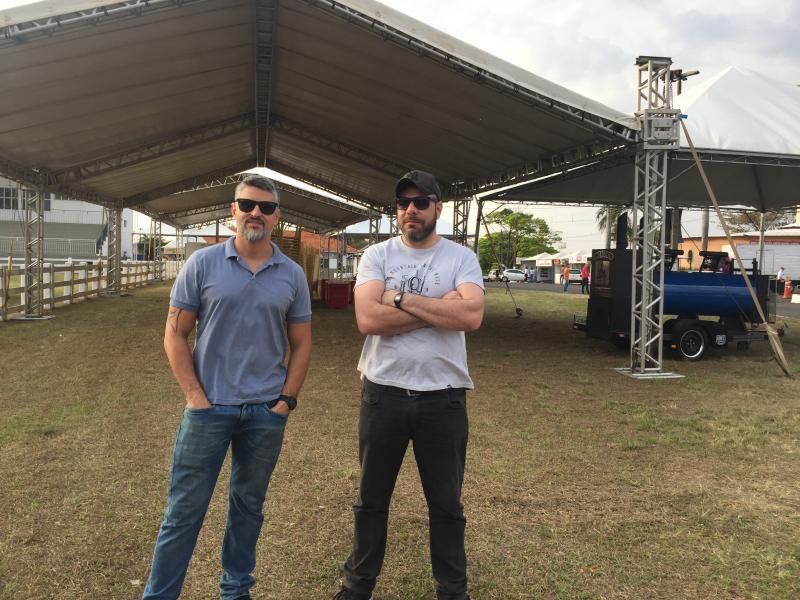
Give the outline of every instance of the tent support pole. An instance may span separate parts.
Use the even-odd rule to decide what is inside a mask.
[[[24,319],[29,320],[36,320],[46,318],[44,314],[43,293],[43,287],[44,205],[45,184],[41,179],[34,190],[28,190],[17,184],[17,198],[24,208],[25,225],[24,230],[24,242],[25,256],[23,281],[24,295]]]
[[[764,268],[765,237],[765,227],[766,221],[765,212],[762,211],[760,214],[759,237],[759,255],[758,264],[759,272],[763,272]]]
[[[477,203],[477,215],[475,232],[474,239],[474,251],[477,258],[480,258],[479,246],[480,236],[480,229],[483,212],[484,201],[478,198]]]
[[[108,249],[107,262],[107,278],[104,293],[105,296],[119,296],[121,291],[121,249],[122,227],[122,202],[119,201],[108,207],[108,230],[107,245]]]
[[[472,198],[468,197],[454,200],[453,241],[462,245],[466,245],[468,236],[467,230],[470,204]]]
[[[630,368],[617,371],[638,379],[672,378],[681,376],[663,371],[663,301],[666,229],[666,206],[668,151],[679,146],[679,111],[672,109],[671,59],[664,57],[639,57],[636,62],[638,77],[638,105],[637,116],[642,122],[642,145],[635,157],[635,189],[633,207],[633,236],[631,288]]]

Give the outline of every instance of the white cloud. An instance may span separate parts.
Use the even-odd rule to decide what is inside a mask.
[[[701,75],[687,85],[697,83],[731,65],[746,67],[778,79],[800,83],[800,2],[789,0],[766,0],[757,3],[744,0],[721,2],[710,0],[606,0],[602,1],[508,0],[489,3],[472,0],[382,0],[388,5],[449,34],[566,87],[626,112],[634,111],[635,59],[638,55],[671,55],[677,68],[700,69]]]

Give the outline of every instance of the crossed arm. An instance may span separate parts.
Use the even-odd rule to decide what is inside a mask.
[[[480,286],[472,283],[464,283],[440,298],[434,298],[412,294],[404,294],[400,311],[395,307],[393,300],[397,290],[385,290],[383,281],[373,279],[355,288],[355,309],[357,324],[360,332],[365,335],[397,335],[425,327],[436,327],[457,331],[473,331],[479,328],[482,321],[484,308],[484,294]]]

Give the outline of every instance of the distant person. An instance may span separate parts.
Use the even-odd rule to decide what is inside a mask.
[[[397,222],[402,235],[368,248],[361,259],[355,291],[355,311],[358,328],[366,337],[358,366],[363,386],[358,429],[361,474],[357,500],[353,508],[355,525],[353,549],[344,566],[344,580],[336,600],[369,600],[382,567],[386,545],[390,501],[408,445],[412,445],[428,509],[431,560],[437,600],[468,600],[465,543],[465,519],[461,500],[468,436],[466,391],[474,387],[468,372],[464,332],[478,329],[484,314],[484,293],[480,268],[475,253],[438,235],[435,228],[442,209],[441,192],[433,174],[412,170],[398,181],[395,188]],[[400,593],[399,598],[410,598],[410,594]]]
[[[589,264],[588,262],[583,265],[581,272],[581,294],[589,294]]]
[[[569,282],[570,272],[569,265],[565,264],[561,270],[562,284],[564,293],[567,293],[569,288]]]
[[[249,600],[256,557],[256,547],[263,521],[263,505],[270,478],[279,456],[289,412],[294,408],[309,366],[311,347],[311,314],[309,290],[302,268],[285,256],[269,238],[280,217],[278,190],[270,179],[250,174],[236,187],[231,212],[238,225],[236,237],[194,252],[180,271],[172,289],[164,339],[165,350],[172,371],[186,399],[174,447],[166,512],[157,538],[149,578],[144,591],[143,600],[176,600],[180,595],[186,572],[221,468],[230,447],[231,467],[227,520],[221,554],[220,597],[226,600]],[[193,352],[187,339],[196,325],[197,335]],[[287,339],[290,352],[287,366],[283,366]]]
[[[524,270],[524,272],[525,282],[529,282],[531,277],[531,273],[530,269],[526,266]]]

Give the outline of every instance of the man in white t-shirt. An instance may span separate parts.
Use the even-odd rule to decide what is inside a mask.
[[[385,550],[390,499],[409,442],[413,442],[413,448],[429,512],[431,562],[439,600],[468,600],[464,539],[465,521],[461,499],[468,432],[466,390],[474,387],[468,373],[464,332],[478,329],[483,319],[484,297],[482,273],[475,253],[436,234],[436,222],[442,211],[441,190],[432,174],[413,170],[399,179],[395,191],[398,226],[403,234],[369,248],[361,259],[355,291],[355,311],[359,331],[367,336],[358,366],[363,383],[359,425],[359,453],[361,469],[359,496],[354,506],[355,530],[353,551],[344,565],[344,584],[335,598],[339,600],[369,600],[381,569]]]

